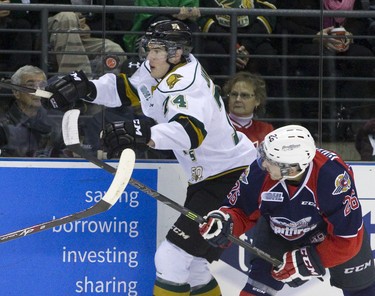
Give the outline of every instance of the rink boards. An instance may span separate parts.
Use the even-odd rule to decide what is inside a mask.
[[[155,273],[153,259],[155,250],[178,215],[176,211],[133,188],[128,186],[115,206],[107,212],[99,215],[1,244],[0,281],[3,295],[50,295],[61,296],[88,295],[129,295],[151,296],[153,281]],[[112,180],[112,175],[84,161],[76,160],[58,160],[2,159],[0,163],[2,194],[0,201],[0,235],[77,212],[93,205],[102,197]],[[185,177],[179,165],[174,162],[161,163],[145,162],[138,162],[132,177],[183,205],[186,186]],[[233,247],[223,256],[223,260],[212,265],[212,269],[222,288],[223,296],[236,296],[246,281],[246,272],[248,268],[246,261],[248,254],[241,248]],[[375,166],[363,163],[353,163],[357,187],[363,209],[364,221],[370,233],[375,234],[375,190],[371,183],[375,178]],[[312,281],[298,290],[285,288],[279,295],[316,295],[321,292],[333,295],[341,295],[338,291],[329,287],[329,277],[322,283]],[[374,235],[371,235],[373,248],[375,250]],[[117,162],[108,162],[115,167]]]

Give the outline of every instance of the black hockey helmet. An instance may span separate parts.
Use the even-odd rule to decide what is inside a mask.
[[[192,35],[189,27],[184,23],[180,21],[176,20],[162,20],[154,23],[150,25],[142,39],[140,49],[147,53],[147,48],[149,44],[154,44],[159,45],[164,47],[168,53],[168,59],[174,56],[177,49],[183,49],[183,54],[186,58],[192,50]]]

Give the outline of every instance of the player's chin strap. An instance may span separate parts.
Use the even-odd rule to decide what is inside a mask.
[[[278,181],[288,181],[297,183],[301,180],[301,176],[304,174],[305,170],[300,171],[298,174],[297,174],[293,176],[284,176]]]
[[[110,165],[98,159],[89,152],[85,150],[81,147],[79,139],[78,120],[80,112],[77,108],[66,112],[64,115],[62,123],[62,127],[64,142],[68,149],[87,160],[112,174],[116,174],[116,169]],[[202,223],[206,222],[204,218],[172,200],[138,181],[130,177],[129,184],[137,189],[147,194],[166,205],[174,209],[190,219],[198,223]],[[256,255],[277,267],[281,265],[282,262],[250,244],[230,234],[228,237],[230,241],[242,247],[246,250]]]

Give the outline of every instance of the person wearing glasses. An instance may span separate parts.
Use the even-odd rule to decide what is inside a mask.
[[[253,143],[256,148],[263,140],[266,135],[274,129],[272,124],[256,119],[260,115],[264,114],[267,96],[266,87],[266,83],[260,75],[243,71],[237,73],[230,79],[226,82],[223,88],[224,95],[227,99],[227,107],[229,117],[236,130],[245,134]]]
[[[47,110],[42,106],[40,97],[26,93],[13,90],[14,101],[6,111],[0,118],[0,157],[35,157],[60,156],[63,145],[61,134],[61,126],[48,118]],[[11,77],[11,83],[14,84],[36,89],[44,89],[47,84],[46,74],[39,68],[31,65],[27,65],[18,69]]]

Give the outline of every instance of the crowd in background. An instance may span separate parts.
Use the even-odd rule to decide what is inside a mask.
[[[41,15],[39,10],[0,10],[0,78],[10,82],[17,71],[25,65],[37,66],[45,71],[45,83],[74,70],[82,70],[92,79],[107,72],[132,74],[139,64],[138,53],[138,40],[146,28],[153,22],[164,19],[178,19],[185,22],[193,33],[193,52],[222,93],[230,118],[237,129],[243,131],[253,126],[257,120],[269,123],[259,128],[261,134],[267,134],[271,128],[287,124],[300,124],[308,128],[318,141],[352,143],[363,160],[372,160],[374,156],[374,129],[368,120],[372,119],[375,109],[375,18],[339,16],[335,17],[306,17],[302,15],[309,10],[366,11],[375,8],[370,1],[342,1],[340,6],[337,1],[308,0],[304,1],[204,1],[193,0],[167,1],[135,0],[131,1],[77,0],[50,1],[36,0],[0,0],[0,3],[29,4],[102,5],[103,9],[113,5],[154,7],[182,7],[177,14],[163,14],[118,12],[108,13],[84,11],[49,11],[48,24],[48,56],[40,58],[43,45]],[[19,94],[1,88],[1,124],[0,135],[2,156],[49,156],[64,157],[69,156],[62,143],[55,139],[54,149],[47,145],[30,149],[19,149],[25,152],[8,153],[10,142],[9,113],[16,109],[23,119],[13,125],[22,124],[28,135],[28,145],[34,141],[39,142],[40,134],[52,136],[56,131],[31,124],[35,119],[35,114],[30,115],[21,108]],[[99,139],[100,129],[106,121],[120,118],[132,120],[136,116],[143,116],[139,110],[127,109],[103,109],[83,102],[79,107],[83,115],[80,122],[83,139],[83,145],[95,153],[102,148]],[[236,22],[237,43],[233,43],[233,28],[230,16],[205,13],[201,13],[202,8],[228,8],[279,10],[300,10],[301,14],[291,16],[287,15],[265,14],[238,15]],[[238,115],[228,107],[247,108],[245,99],[241,91],[232,90],[228,85],[238,78],[235,73],[241,74],[245,88],[254,94],[253,111]],[[137,157],[152,158],[173,158],[173,154],[143,153]],[[45,115],[56,121],[62,114],[54,113]],[[32,81],[33,86],[40,87],[36,82]],[[263,90],[259,95],[259,84]],[[250,73],[250,79],[243,73]],[[33,139],[36,130],[38,135]],[[252,131],[248,135],[258,132]]]

